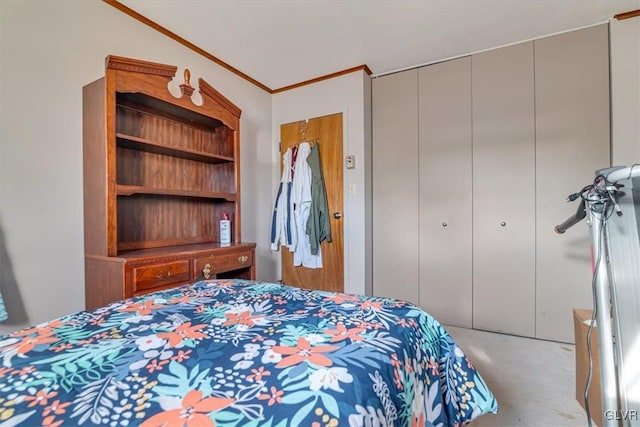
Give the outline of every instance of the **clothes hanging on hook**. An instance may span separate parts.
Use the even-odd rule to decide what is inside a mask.
[[[301,125],[300,132],[300,138],[301,142],[307,141],[306,140],[306,136],[308,125],[308,119]]]
[[[312,173],[311,168],[307,160],[311,150],[309,142],[302,142],[298,147],[298,151],[295,166],[295,179],[293,183],[291,197],[294,208],[294,218],[297,237],[297,241],[293,251],[293,260],[294,266],[303,266],[309,268],[322,268],[322,257],[319,249],[316,255],[311,253],[311,245],[309,237],[306,232],[312,201]]]
[[[301,144],[305,143],[309,144],[309,147],[312,148],[317,144],[319,143],[319,140],[317,139],[307,140],[309,139],[301,139],[301,140],[296,143],[297,144],[292,145],[292,147],[297,147]]]
[[[277,193],[272,219],[271,236],[271,250],[278,250],[280,246],[288,247],[293,254],[293,266],[303,266],[309,268],[322,268],[321,241],[331,242],[331,234],[327,198],[319,151],[319,139],[309,139],[307,133],[309,120],[307,119],[299,124],[299,141],[289,146],[283,156],[283,172]]]
[[[311,254],[314,255],[318,254],[320,249],[320,243],[324,240],[331,243],[331,234],[327,198],[319,151],[319,143],[317,142],[311,149],[307,161],[310,167],[312,174],[310,214],[306,226],[306,233],[309,237]]]
[[[319,244],[323,240],[330,240],[329,224],[323,224],[324,219],[328,222],[328,216],[324,183],[320,166],[318,148],[319,141],[315,140],[310,142],[304,140],[297,145],[290,146],[283,155],[282,162],[283,171],[277,192],[271,223],[271,250],[277,251],[281,247],[287,247],[293,254],[293,265],[309,268],[322,268],[322,257]]]
[[[277,251],[281,245],[293,250],[297,242],[297,231],[293,225],[293,202],[291,198],[294,170],[294,164],[297,151],[296,147],[289,148],[285,151],[282,159],[283,165],[283,170],[277,193],[272,216],[271,229],[271,249]]]
[[[298,148],[295,144],[294,146],[290,147],[291,151],[291,159],[288,166],[290,167],[291,171],[291,181],[293,181],[295,173],[295,163],[297,159],[297,156]]]

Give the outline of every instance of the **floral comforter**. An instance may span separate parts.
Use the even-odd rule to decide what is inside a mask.
[[[304,290],[282,285],[241,280],[202,281],[188,286],[121,301],[90,312],[81,312],[0,337],[0,426],[20,425],[71,426],[245,426],[460,426],[484,413],[497,411],[497,403],[476,370],[440,324],[424,311],[399,300]]]

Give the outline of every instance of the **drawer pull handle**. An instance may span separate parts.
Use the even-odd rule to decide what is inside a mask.
[[[161,273],[156,277],[161,280],[172,277],[171,276],[171,271],[167,271],[166,273]]]
[[[242,255],[244,256],[240,256],[237,258],[238,262],[242,263],[243,264],[247,262],[249,258],[248,256]]]
[[[202,272],[205,279],[209,279],[210,277],[211,269],[211,265],[212,264],[209,263],[205,264],[203,269]]]

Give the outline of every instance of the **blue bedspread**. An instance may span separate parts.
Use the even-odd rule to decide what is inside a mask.
[[[90,312],[80,312],[0,338],[0,425],[89,426],[192,426],[460,426],[486,412],[497,412],[497,403],[476,370],[440,324],[422,310],[402,301],[305,290],[276,284],[239,280],[202,281],[188,286],[118,302]]]
[[[8,318],[8,314],[5,307],[3,299],[2,294],[0,294],[0,322],[5,320]]]

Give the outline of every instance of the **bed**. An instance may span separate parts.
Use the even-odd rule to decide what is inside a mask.
[[[306,290],[278,284],[243,280],[211,280],[121,301],[92,311],[80,312],[0,337],[0,425],[89,426],[267,426],[462,426],[484,413],[497,412],[497,402],[479,374],[437,320],[411,304],[399,300]]]

